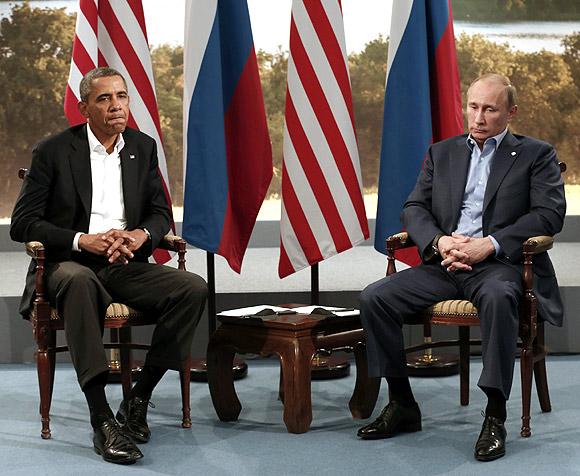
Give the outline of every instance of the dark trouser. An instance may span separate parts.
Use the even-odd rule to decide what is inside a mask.
[[[370,377],[403,377],[407,376],[402,327],[406,318],[439,301],[451,299],[469,299],[478,309],[481,325],[483,369],[478,383],[479,387],[499,388],[507,400],[511,389],[517,345],[519,314],[518,304],[522,295],[521,273],[517,269],[494,259],[489,259],[474,266],[472,271],[449,273],[438,263],[420,265],[384,278],[368,286],[360,295],[361,318],[367,337],[367,351]]]
[[[96,265],[86,266],[73,261],[67,261],[48,266],[47,287],[49,299],[63,318],[68,346],[81,388],[90,380],[108,369],[108,362],[102,340],[104,318],[107,307],[112,302],[121,302],[137,310],[144,311],[158,317],[146,363],[164,368],[178,370],[190,354],[193,335],[204,308],[207,294],[207,285],[202,278],[194,274],[165,266],[147,263],[133,262],[126,265],[117,264],[105,266]]]

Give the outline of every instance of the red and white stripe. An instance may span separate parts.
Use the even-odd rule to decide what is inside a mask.
[[[160,172],[163,180],[167,201],[171,205],[166,159],[162,143],[162,136],[156,99],[153,74],[146,30],[145,20],[141,0],[80,0],[77,18],[70,73],[66,91],[64,109],[69,123],[73,125],[86,122],[85,118],[79,113],[77,107],[80,81],[87,72],[96,67],[108,66],[117,70],[125,77],[131,101],[131,113],[128,125],[147,134],[156,140]],[[163,263],[170,259],[170,253],[157,249],[154,254],[155,261]]]
[[[345,44],[343,20],[340,0],[293,0],[292,9],[284,139],[284,160],[282,184],[281,245],[279,276],[284,277],[350,248],[368,238],[369,232],[362,194],[362,184],[352,104],[352,97]]]

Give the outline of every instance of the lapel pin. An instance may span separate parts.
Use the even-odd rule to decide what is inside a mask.
[[[133,154],[131,154],[130,153],[129,158],[133,160],[134,158],[135,160],[135,155]]]
[[[515,156],[516,154],[515,150],[514,152],[513,150],[511,153],[512,156]]]

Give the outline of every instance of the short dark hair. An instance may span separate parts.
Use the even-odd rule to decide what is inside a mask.
[[[480,76],[471,83],[468,90],[469,91],[473,85],[480,81],[490,81],[498,83],[504,86],[507,96],[508,106],[508,110],[517,104],[517,92],[515,86],[512,85],[510,79],[506,76],[500,74],[494,73],[487,73]]]
[[[108,67],[98,67],[87,72],[83,77],[80,83],[79,88],[80,98],[82,102],[87,102],[89,96],[92,88],[92,82],[96,79],[106,77],[119,76],[123,81],[126,88],[126,81],[122,74],[116,70],[112,68]]]

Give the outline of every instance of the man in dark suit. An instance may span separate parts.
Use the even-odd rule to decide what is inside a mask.
[[[407,378],[402,329],[405,318],[441,300],[468,299],[477,306],[481,322],[483,369],[478,384],[488,397],[483,426],[474,450],[475,459],[486,461],[505,455],[505,437],[506,402],[511,389],[518,334],[518,304],[522,296],[522,244],[529,236],[552,235],[561,231],[566,209],[563,184],[555,151],[549,144],[527,137],[511,134],[507,126],[517,111],[515,89],[506,77],[489,73],[475,80],[468,89],[467,112],[469,134],[456,137],[434,144],[430,148],[414,189],[405,204],[402,214],[403,224],[418,247],[423,263],[371,284],[361,293],[361,318],[366,331],[370,376],[386,376],[391,396],[391,401],[375,421],[359,430],[358,435],[364,439],[388,438],[401,432],[421,431],[421,414]],[[563,308],[553,267],[545,252],[534,259],[535,287],[541,318],[556,325],[561,325]]]
[[[194,332],[204,307],[207,293],[206,283],[199,276],[172,268],[148,263],[148,258],[170,228],[171,214],[158,170],[156,143],[151,137],[127,127],[129,112],[129,97],[125,80],[117,71],[109,68],[98,68],[87,73],[81,82],[79,110],[88,121],[43,141],[34,148],[31,166],[14,209],[11,225],[11,237],[18,242],[41,241],[46,247],[47,269],[46,287],[49,299],[63,318],[68,346],[78,379],[89,405],[95,451],[108,462],[130,464],[143,456],[133,441],[148,442],[150,435],[146,418],[150,394],[167,369],[179,370],[189,355]],[[102,341],[103,319],[107,308],[112,301],[120,301],[139,310],[153,310],[160,316],[139,382],[134,387],[129,398],[121,403],[116,418],[124,424],[121,429],[108,404],[105,393],[108,371],[108,363]],[[21,307],[23,315],[28,315],[34,291],[34,263],[31,264]]]

